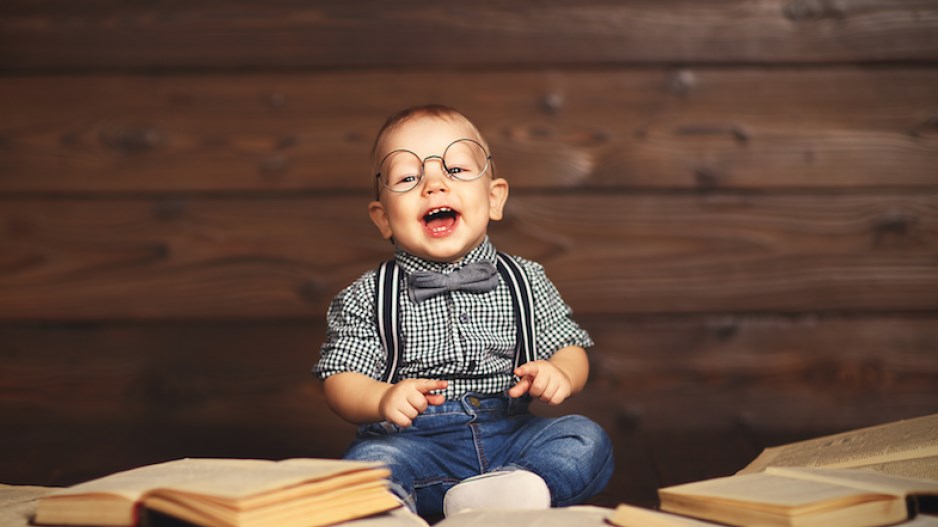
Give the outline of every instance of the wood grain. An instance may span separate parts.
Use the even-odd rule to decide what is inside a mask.
[[[933,316],[702,316],[578,318],[598,343],[591,351],[592,377],[586,390],[560,407],[535,406],[540,414],[581,413],[599,422],[614,439],[617,464],[615,481],[600,500],[611,507],[621,500],[652,506],[657,486],[729,474],[745,465],[765,446],[938,411],[938,319]],[[355,430],[330,412],[310,371],[325,329],[319,320],[293,322],[101,324],[6,324],[0,327],[0,413],[4,419],[4,448],[0,454],[5,483],[69,484],[124,468],[177,457],[204,455],[250,457],[339,456]]]
[[[709,68],[674,70],[653,68],[632,70],[537,72],[477,72],[469,84],[462,73],[380,72],[142,76],[16,76],[0,78],[0,192],[85,193],[371,191],[369,151],[374,133],[387,115],[408,105],[438,100],[459,107],[474,120],[491,143],[499,174],[509,179],[515,189],[676,189],[706,191],[725,189],[844,189],[938,187],[938,71],[915,68],[748,69],[732,70]]]
[[[617,394],[607,402],[624,418],[648,429],[744,428],[755,436],[771,435],[785,429],[809,436],[824,434],[825,430],[858,428],[869,422],[885,421],[934,413],[938,403],[938,327],[933,316],[866,316],[860,317],[780,316],[737,316],[671,317],[638,319],[586,318],[584,324],[598,344],[591,353],[592,367],[591,391]]]
[[[938,271],[936,247],[938,196],[933,193],[737,195],[635,195],[629,194],[516,196],[510,200],[505,219],[492,228],[493,239],[499,248],[541,262],[566,299],[580,313],[617,315],[651,313],[737,312],[912,312],[938,309]],[[366,199],[349,195],[319,198],[87,199],[78,200],[32,199],[6,201],[0,211],[0,318],[11,320],[178,319],[264,319],[321,317],[333,295],[392,253],[365,215]]]
[[[606,65],[612,63],[806,63],[934,60],[938,55],[938,6],[926,0],[888,0],[832,3],[819,0],[769,0],[760,2],[711,0],[652,2],[579,1],[561,0],[524,4],[483,1],[454,5],[430,5],[412,0],[397,2],[392,7],[382,2],[301,2],[282,0],[259,3],[245,2],[82,2],[81,9],[65,0],[9,0],[0,6],[0,68],[22,70],[104,70],[397,67],[447,68],[479,66],[550,65]]]
[[[0,449],[1,483],[67,485],[148,463],[183,457],[339,457],[355,430],[327,409],[320,386],[310,373],[323,337],[325,306],[337,291],[392,253],[365,216],[372,174],[368,157],[373,135],[388,114],[410,105],[437,101],[458,107],[480,126],[512,191],[506,218],[490,231],[498,248],[540,261],[598,345],[591,350],[592,376],[588,389],[558,408],[535,406],[540,414],[581,413],[599,422],[614,440],[614,480],[591,504],[656,506],[658,487],[732,474],[769,446],[938,411],[938,17],[938,3],[931,0],[730,0],[475,2],[202,1],[6,0],[0,3]]]

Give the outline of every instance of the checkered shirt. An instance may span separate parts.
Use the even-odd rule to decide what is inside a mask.
[[[450,400],[470,391],[492,395],[506,391],[516,380],[512,372],[517,330],[510,291],[502,279],[496,289],[487,293],[455,291],[442,293],[416,304],[407,295],[406,275],[420,269],[448,274],[468,263],[478,261],[496,262],[496,250],[487,239],[458,263],[441,263],[426,261],[397,249],[395,257],[402,271],[400,302],[402,356],[399,369],[399,379],[424,378],[448,380],[450,384],[443,394]],[[375,310],[375,269],[367,272],[335,297],[327,313],[328,328],[325,342],[321,348],[321,359],[313,370],[321,379],[350,370],[378,380],[385,369],[386,356],[378,333]],[[572,320],[570,307],[564,303],[557,290],[546,276],[541,265],[519,257],[511,256],[527,273],[534,296],[538,359],[545,359],[566,346],[590,347],[594,344],[589,335]]]

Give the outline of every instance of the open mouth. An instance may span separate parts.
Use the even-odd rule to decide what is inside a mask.
[[[429,210],[423,217],[424,224],[430,233],[435,236],[439,236],[447,234],[452,231],[459,217],[458,212],[449,207],[438,207]]]

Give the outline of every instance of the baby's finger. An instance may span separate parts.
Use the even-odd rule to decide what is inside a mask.
[[[426,396],[426,399],[429,404],[435,406],[440,405],[444,403],[446,399],[444,395],[440,394],[431,394]]]
[[[557,385],[548,385],[543,391],[540,396],[540,400],[547,403],[552,403],[554,398],[558,392],[559,386]]]
[[[520,366],[514,370],[514,374],[519,377],[529,376],[533,377],[537,375],[539,370],[537,363],[528,362]]]
[[[550,405],[558,405],[567,399],[570,395],[570,390],[566,388],[559,388],[549,402]]]
[[[545,373],[534,378],[529,392],[533,397],[543,398],[543,395],[550,385],[550,377]]]
[[[527,393],[531,385],[530,377],[522,377],[514,386],[509,389],[508,393],[510,397],[517,398],[522,396]]]
[[[412,420],[418,416],[421,412],[417,407],[410,403],[410,401],[406,401],[406,403],[399,409],[400,413],[410,420]]]
[[[443,380],[423,379],[416,379],[415,387],[420,393],[426,394],[432,391],[445,389],[448,385],[448,381]]]
[[[410,409],[414,411],[414,415],[410,416],[412,418],[419,414],[424,412],[429,404],[426,396],[420,392],[412,392],[407,395],[406,402],[410,405]]]
[[[395,411],[388,415],[387,420],[396,425],[402,428],[406,428],[412,426],[412,420],[406,416],[403,412],[399,411]]]

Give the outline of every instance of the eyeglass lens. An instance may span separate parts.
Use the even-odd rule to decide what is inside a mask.
[[[379,173],[384,186],[395,192],[406,192],[416,187],[423,178],[425,170],[443,170],[451,178],[463,181],[472,181],[482,176],[488,168],[489,161],[487,154],[481,145],[470,139],[461,139],[450,144],[441,156],[429,156],[424,160],[409,150],[397,150],[387,155],[382,162]]]

